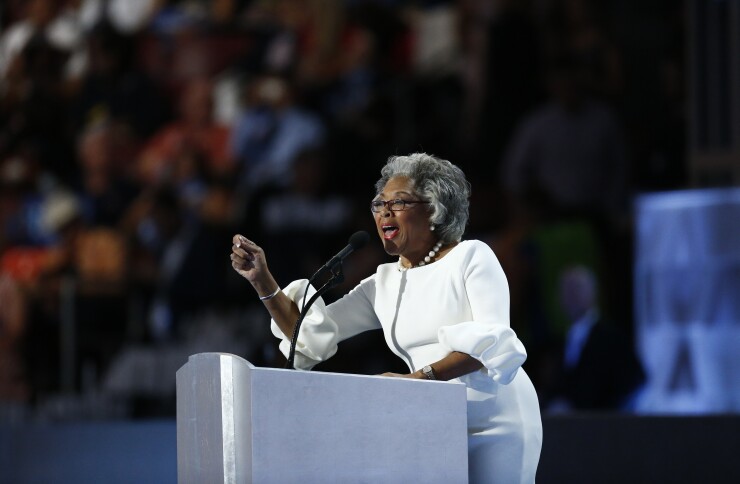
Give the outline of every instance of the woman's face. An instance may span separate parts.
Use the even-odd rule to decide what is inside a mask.
[[[405,210],[399,211],[393,211],[387,205],[374,215],[378,233],[388,254],[400,256],[406,266],[415,265],[424,258],[436,242],[436,238],[430,228],[430,209],[427,203],[408,204]],[[406,201],[420,201],[421,199],[412,188],[408,178],[400,176],[390,179],[374,200],[381,200],[385,201],[400,199]]]

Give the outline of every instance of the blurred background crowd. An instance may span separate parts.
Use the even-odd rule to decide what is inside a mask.
[[[420,150],[461,165],[472,184],[471,219],[466,236],[490,243],[504,267],[511,288],[511,323],[530,353],[525,367],[537,387],[544,410],[627,410],[645,375],[632,348],[632,198],[635,193],[687,187],[685,1],[495,0],[5,0],[0,7],[0,412],[7,420],[174,416],[174,373],[193,352],[220,351],[238,354],[258,365],[281,366],[267,316],[249,285],[231,270],[229,258],[232,234],[243,233],[265,248],[270,266],[280,284],[310,275],[360,228],[374,232],[368,204],[386,157]],[[368,334],[345,343],[324,370],[369,373],[399,370],[401,362],[384,349],[382,335]],[[345,262],[346,284],[329,297],[337,297],[388,259],[378,244],[373,244]]]

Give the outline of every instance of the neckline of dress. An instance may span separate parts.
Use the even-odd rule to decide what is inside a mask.
[[[400,258],[394,263],[392,263],[396,273],[402,274],[411,272],[415,273],[422,272],[422,270],[429,267],[436,266],[443,260],[447,258],[455,249],[465,242],[469,242],[466,240],[462,240],[457,242],[454,246],[450,248],[448,252],[444,254],[444,256],[430,263],[420,266],[415,266],[411,268],[405,268],[405,270],[399,269],[400,262]]]

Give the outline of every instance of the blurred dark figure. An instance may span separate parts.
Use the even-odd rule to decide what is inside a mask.
[[[30,391],[25,373],[25,367],[21,355],[21,344],[25,333],[27,305],[26,298],[19,285],[10,275],[0,271],[0,405],[5,402],[24,402],[30,397]]]
[[[171,187],[164,187],[151,192],[144,193],[134,202],[124,224],[134,240],[133,268],[136,286],[145,299],[145,311],[141,316],[147,326],[143,330],[146,339],[154,341],[170,341],[178,338],[181,330],[179,323],[188,314],[218,303],[224,292],[224,278],[229,267],[228,262],[218,255],[229,246],[228,236],[220,232],[220,228],[209,225],[188,213],[177,193]]]
[[[645,378],[642,367],[627,337],[621,329],[604,320],[597,303],[598,289],[595,277],[592,271],[582,266],[572,266],[562,273],[560,283],[560,303],[570,322],[562,348],[553,355],[558,359],[551,364],[558,369],[552,377],[550,389],[543,402],[545,408],[553,412],[580,410],[629,410],[637,391]]]
[[[552,56],[560,52],[569,52],[583,67],[583,86],[591,95],[609,103],[615,108],[619,105],[624,89],[624,70],[622,56],[619,48],[610,36],[604,20],[608,15],[609,6],[593,0],[563,0],[552,3],[546,14],[547,22],[544,36],[545,40],[544,49],[547,55]]]
[[[40,191],[43,179],[47,177],[36,158],[31,150],[24,147],[19,149],[9,157],[0,162],[0,253],[13,246],[38,247],[47,245],[51,240],[50,236],[43,228],[41,222],[41,215],[43,202],[43,195]]]
[[[24,348],[30,333],[32,308],[30,304],[38,286],[38,280],[46,265],[47,251],[44,245],[50,242],[50,237],[42,227],[41,214],[44,203],[43,196],[37,191],[40,172],[38,164],[33,157],[19,153],[0,162],[0,402],[26,401],[34,392],[32,374],[24,360]]]
[[[153,134],[169,117],[169,107],[165,97],[151,80],[137,65],[135,58],[135,43],[133,38],[124,35],[115,30],[111,24],[102,20],[87,35],[87,51],[88,65],[86,71],[73,90],[70,113],[72,117],[73,125],[78,131],[89,125],[105,121],[116,123],[126,127],[136,140],[142,141]]]
[[[100,123],[89,127],[82,133],[78,142],[78,159],[81,169],[81,196],[85,218],[91,225],[102,225],[112,227],[118,225],[137,193],[138,188],[131,179],[131,160],[128,156],[127,143],[131,141],[125,130],[117,129],[109,123]]]
[[[484,70],[485,87],[480,111],[478,144],[480,153],[485,155],[484,162],[478,166],[478,173],[490,179],[496,177],[501,158],[512,135],[513,130],[522,119],[542,99],[542,87],[540,83],[541,65],[537,30],[525,2],[506,0],[497,2],[487,28]]]
[[[570,216],[577,216],[599,221],[612,220],[624,209],[626,191],[625,186],[625,146],[617,120],[606,105],[588,96],[584,88],[582,67],[570,55],[556,58],[551,68],[548,78],[551,100],[528,117],[518,129],[508,150],[504,166],[504,182],[514,197],[515,207],[542,220],[554,220]]]
[[[14,64],[18,62],[18,56],[32,38],[38,36],[46,43],[58,49],[62,49],[69,43],[70,37],[74,37],[75,33],[69,31],[69,26],[61,25],[55,18],[61,9],[58,1],[52,0],[27,0],[25,4],[16,6],[18,12],[18,18],[3,29],[0,36],[0,81],[15,68]]]
[[[72,180],[76,172],[67,140],[65,117],[65,105],[61,80],[64,53],[52,46],[43,35],[35,34],[27,41],[22,49],[13,59],[0,83],[0,156],[6,156],[20,149],[31,147],[35,157],[44,168],[63,180]]]
[[[470,232],[475,233],[488,233],[500,230],[510,221],[500,174],[503,156],[516,127],[528,113],[542,101],[545,89],[541,73],[543,69],[539,45],[539,32],[536,28],[531,2],[505,0],[493,2],[467,1],[460,3],[461,24],[459,28],[464,60],[460,66],[463,84],[462,121],[457,129],[460,133],[459,153],[463,156],[465,170],[478,187],[472,194],[471,203]]]
[[[325,154],[319,150],[307,150],[297,156],[293,168],[293,178],[288,190],[268,196],[261,204],[260,222],[264,235],[264,244],[270,247],[276,255],[271,263],[276,278],[281,281],[288,281],[309,276],[319,268],[338,248],[346,244],[345,239],[351,229],[350,225],[354,211],[350,200],[327,190],[328,175]]]

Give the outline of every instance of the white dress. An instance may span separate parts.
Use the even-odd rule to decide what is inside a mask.
[[[509,325],[509,295],[506,277],[492,250],[481,241],[462,241],[437,262],[401,272],[396,262],[380,265],[376,273],[366,279],[341,299],[327,306],[320,298],[309,311],[301,327],[295,359],[295,368],[308,369],[336,353],[338,342],[367,330],[382,328],[389,348],[406,362],[412,372],[441,359],[453,351],[465,353],[477,359],[484,365],[482,369],[455,379],[467,385],[470,482],[534,483],[542,439],[542,428],[537,396],[530,380],[521,367],[526,358],[526,351]],[[307,280],[290,283],[283,292],[300,306]],[[287,356],[291,344],[273,321],[272,332],[281,339],[280,349]],[[310,287],[308,298],[316,291]]]

